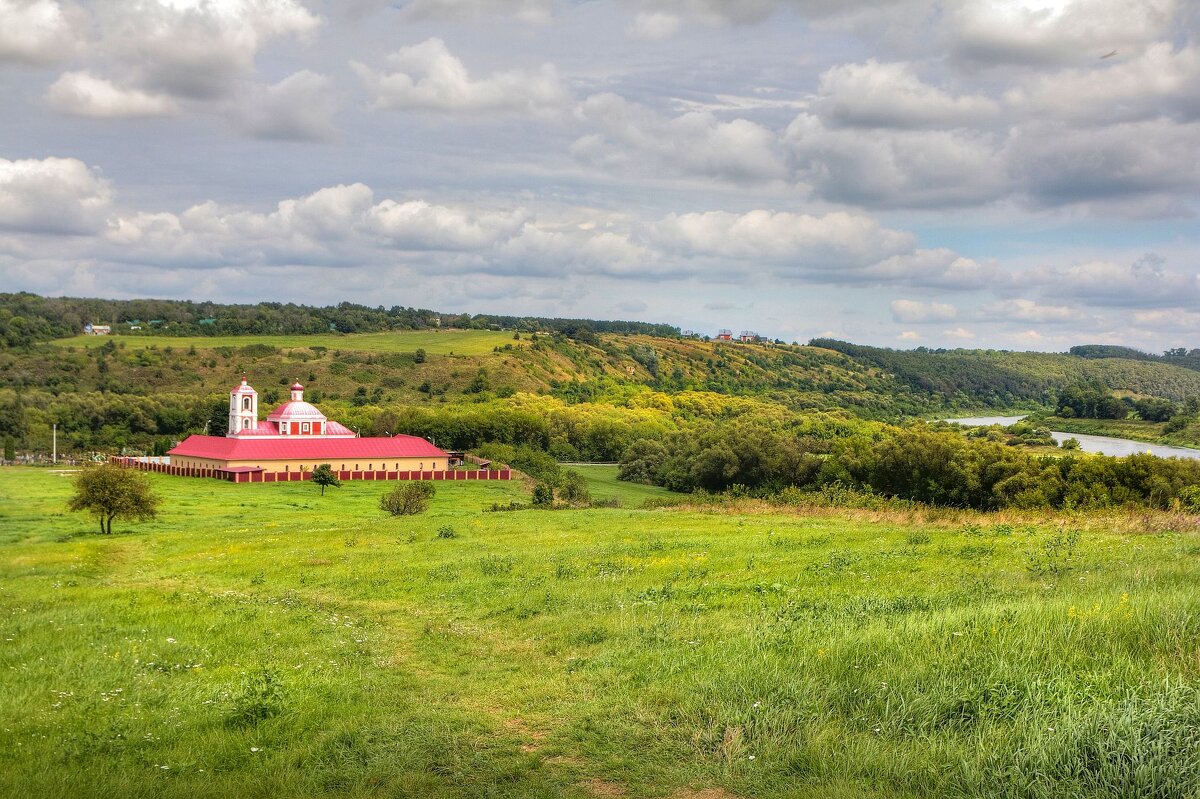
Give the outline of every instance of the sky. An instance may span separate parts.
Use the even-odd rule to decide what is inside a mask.
[[[1200,8],[1193,0],[714,0],[0,0],[0,289],[54,295],[419,306],[443,311],[657,321],[713,335],[720,327],[802,342],[819,335],[890,347],[962,347],[1060,351],[1080,343],[1116,343],[1151,351],[1200,345]]]

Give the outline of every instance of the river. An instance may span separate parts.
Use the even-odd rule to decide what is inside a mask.
[[[1147,453],[1166,458],[1173,457],[1200,459],[1200,449],[1195,449],[1155,444],[1122,438],[1075,433],[1052,431],[1051,435],[1056,442],[1061,445],[1063,441],[1073,438],[1079,441],[1081,451],[1119,457],[1142,453]],[[1022,420],[1026,416],[992,416],[990,417],[974,417],[952,418],[944,420],[970,427],[997,425],[1008,426]]]

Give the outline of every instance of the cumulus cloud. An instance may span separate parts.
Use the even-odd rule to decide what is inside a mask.
[[[908,63],[879,63],[873,59],[864,63],[846,64],[834,67],[821,74],[817,107],[824,118],[836,124],[866,127],[911,128],[976,126],[993,118],[998,110],[997,102],[982,95],[954,95],[921,81]]]
[[[943,330],[941,334],[954,339],[967,340],[973,339],[977,336],[974,332],[960,326],[955,328]]]
[[[1048,296],[1072,298],[1096,306],[1122,307],[1147,309],[1160,308],[1191,308],[1200,302],[1200,275],[1168,269],[1164,258],[1154,253],[1149,253],[1131,264],[1121,264],[1110,261],[1090,261],[1063,268],[1050,268],[1033,271],[1025,278],[1028,282],[1038,285]]]
[[[980,309],[983,318],[1004,322],[1015,321],[1045,323],[1061,323],[1076,322],[1082,319],[1083,315],[1078,309],[1061,305],[1043,305],[1029,299],[1020,298],[984,304]]]
[[[392,72],[375,70],[356,61],[352,66],[371,93],[375,108],[432,110],[445,112],[532,111],[562,108],[569,100],[569,93],[552,64],[545,64],[536,70],[516,70],[496,73],[484,78],[472,79],[464,63],[452,54],[442,39],[432,38],[419,44],[397,50],[386,59]]]
[[[890,309],[894,320],[898,322],[910,323],[943,322],[955,319],[959,313],[956,306],[949,304],[934,302],[930,303],[901,299],[890,302]]]
[[[97,18],[100,31],[100,47],[107,56],[126,70],[132,86],[178,97],[209,99],[231,93],[235,79],[253,73],[255,57],[266,41],[279,38],[308,39],[320,24],[320,19],[295,0],[223,0],[217,3],[200,0],[156,0],[129,6],[119,4]]]
[[[37,65],[52,64],[69,58],[78,47],[80,14],[52,0],[0,0],[0,61],[14,61]]]
[[[400,202],[388,199],[371,208],[367,214],[366,227],[398,249],[429,250],[475,250],[495,245],[501,240],[514,236],[522,227],[526,214],[520,209],[510,213],[496,212],[476,212],[465,209],[432,204],[419,200]]]
[[[788,127],[783,138],[797,176],[825,199],[870,207],[931,207],[988,202],[1003,195],[1009,187],[1005,166],[997,156],[998,144],[990,134],[968,131],[946,130],[919,131],[905,130],[832,130],[816,115],[802,112]]]
[[[1068,64],[1096,58],[1111,51],[1137,51],[1169,30],[1176,8],[1176,0],[965,0],[952,8],[946,17],[943,32],[949,50],[957,59],[988,65]]]
[[[0,228],[37,233],[86,233],[100,230],[112,205],[112,192],[108,183],[98,173],[76,158],[51,158],[42,159],[0,160]]]
[[[638,12],[626,28],[626,34],[634,38],[650,41],[659,41],[667,39],[674,35],[679,29],[681,22],[680,18],[674,14],[659,12]]]
[[[737,182],[759,182],[786,177],[786,169],[775,134],[763,126],[744,119],[725,121],[708,112],[690,112],[670,118],[610,92],[589,96],[579,107],[576,114],[580,122],[596,130],[577,139],[571,147],[572,154],[580,161],[606,169],[642,170],[649,166],[688,176],[702,176]]]
[[[1054,122],[1030,124],[1017,131],[1005,149],[1005,156],[1029,196],[1038,204],[1103,203],[1148,195],[1186,193],[1195,187],[1200,179],[1200,149],[1194,145],[1200,138],[1200,122],[1179,125],[1165,118],[1102,127],[1072,128]]]
[[[46,101],[56,111],[66,114],[98,118],[146,117],[171,115],[177,111],[176,105],[168,96],[119,87],[104,78],[97,77],[86,71],[65,72],[47,90]]]
[[[302,70],[273,85],[257,86],[243,102],[243,126],[256,137],[270,139],[328,141],[337,135],[332,119],[338,107],[332,79],[307,70]]]
[[[848,267],[865,267],[897,252],[910,250],[916,242],[911,234],[882,227],[876,220],[865,216],[836,212],[821,216],[754,210],[741,215],[722,211],[670,215],[654,226],[654,238],[671,251],[683,254],[769,262],[810,272],[838,270]]]
[[[554,10],[559,4],[558,0],[411,0],[401,6],[404,17],[411,20],[445,19],[456,20],[473,17],[500,16],[513,16],[526,22],[535,23],[546,23],[552,18]]]
[[[879,283],[954,290],[1002,289],[1008,286],[1013,278],[994,264],[983,263],[963,256],[948,248],[928,249],[917,249],[889,257],[871,266],[861,277]]]
[[[1005,101],[1021,113],[1085,124],[1098,124],[1142,120],[1162,116],[1188,121],[1200,117],[1200,48],[1190,45],[1177,48],[1169,41],[1153,43],[1142,53],[1130,58],[1099,62],[1088,67],[1037,74],[1006,92]]]

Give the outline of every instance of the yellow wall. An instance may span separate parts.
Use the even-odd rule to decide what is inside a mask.
[[[217,469],[240,467],[256,467],[268,472],[284,472],[311,471],[320,464],[327,463],[336,471],[434,471],[445,470],[447,466],[445,458],[433,460],[425,460],[413,458],[403,458],[384,461],[378,460],[346,460],[310,459],[248,461],[239,460],[229,461],[183,456],[171,456],[170,465],[188,468]]]

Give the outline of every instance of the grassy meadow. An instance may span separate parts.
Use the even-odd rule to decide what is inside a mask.
[[[429,354],[479,355],[492,352],[495,347],[514,342],[511,332],[479,330],[422,330],[355,334],[198,336],[191,337],[144,335],[90,336],[83,335],[52,341],[55,346],[95,349],[110,341],[133,349],[164,348],[185,349],[191,347],[199,349],[214,349],[222,347],[241,348],[258,344],[281,349],[322,347],[358,352],[381,353],[410,353],[422,348]]]
[[[585,470],[597,496],[620,496],[624,508],[484,513],[482,507],[524,497],[521,482],[440,484],[430,512],[418,517],[387,519],[376,507],[385,484],[353,483],[322,496],[309,484],[251,485],[151,476],[166,502],[157,522],[116,525],[113,537],[92,536],[93,520],[63,511],[71,480],[45,469],[0,468],[0,795],[40,797],[705,797],[1195,797],[1200,787],[1200,542],[1193,519],[1052,516],[1037,524],[1015,516],[849,511],[784,511],[750,503],[729,508],[639,509],[634,502],[663,492],[616,483],[610,466]]]

